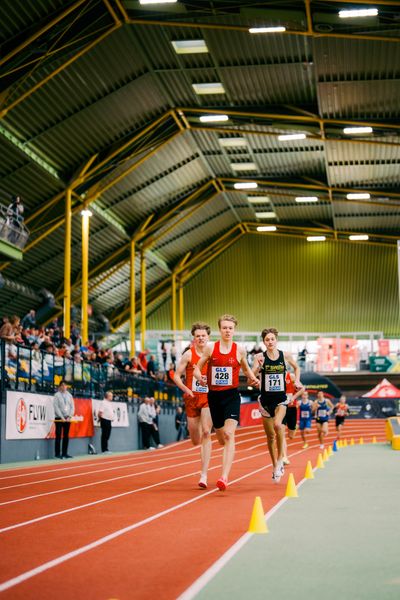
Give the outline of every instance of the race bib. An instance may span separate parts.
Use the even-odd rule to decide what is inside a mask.
[[[213,365],[211,375],[211,384],[214,386],[232,386],[233,382],[233,374],[232,367],[214,367]]]
[[[284,382],[284,378],[283,374],[276,373],[274,374],[265,374],[265,388],[267,392],[285,392]]]
[[[307,411],[301,411],[301,418],[309,418],[309,412]]]
[[[321,417],[326,417],[327,415],[327,411],[323,409],[322,409],[318,411],[318,416]]]
[[[208,386],[203,384],[202,382],[193,377],[192,386],[192,391],[197,394],[208,393]]]

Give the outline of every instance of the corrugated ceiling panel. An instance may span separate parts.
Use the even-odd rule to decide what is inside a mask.
[[[279,220],[279,222],[284,223],[288,221],[304,221],[302,222],[311,221],[331,221],[332,217],[332,210],[330,204],[317,203],[313,204],[302,204],[302,205],[294,203],[293,205],[280,205],[274,204],[274,208]]]
[[[36,26],[42,19],[47,21],[48,15],[57,10],[65,6],[65,0],[37,0],[27,3],[26,0],[3,0],[0,4],[0,21],[2,25],[0,36],[0,40],[7,40],[18,34],[32,26]]]
[[[329,166],[330,180],[331,184],[335,186],[353,186],[377,188],[388,186],[398,186],[400,182],[400,163],[396,164],[377,164],[359,165],[353,164],[342,166]]]
[[[345,217],[335,216],[335,221],[336,227],[340,230],[365,231],[373,233],[379,230],[385,230],[388,234],[397,235],[400,230],[400,211],[394,211],[386,216],[379,216],[375,215],[370,217],[364,217],[360,215],[356,217]]]
[[[322,83],[317,84],[320,109],[323,117],[357,119],[365,120],[369,118],[386,119],[397,119],[400,114],[400,80],[382,80],[380,81],[361,81]]]
[[[368,136],[368,139],[379,142],[380,141],[385,142],[381,144],[358,143],[327,141],[325,146],[327,159],[329,164],[333,163],[356,162],[367,162],[371,163],[376,162],[400,162],[400,138],[393,135],[385,137],[374,136],[372,137]]]

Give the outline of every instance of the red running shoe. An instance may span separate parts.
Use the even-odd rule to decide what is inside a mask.
[[[227,479],[226,479],[222,477],[220,478],[219,478],[216,484],[216,485],[220,491],[225,491],[227,487]]]

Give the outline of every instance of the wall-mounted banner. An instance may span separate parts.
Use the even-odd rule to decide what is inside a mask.
[[[112,422],[112,427],[129,427],[129,421],[127,408],[127,404],[123,402],[114,402],[113,400],[112,405],[114,414],[114,418]],[[93,420],[95,426],[100,426],[100,421],[98,418],[98,412],[101,401],[97,400],[92,400],[92,404]]]
[[[53,438],[55,429],[54,419],[53,396],[11,391],[7,391],[6,412],[6,439],[40,439]],[[89,399],[74,399],[75,409],[70,430],[70,437],[92,437],[94,433],[92,414],[92,401]]]

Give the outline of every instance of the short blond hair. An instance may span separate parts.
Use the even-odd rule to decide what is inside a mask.
[[[233,315],[225,314],[218,319],[218,327],[220,328],[222,320],[223,321],[230,321],[234,323],[236,327],[238,325],[238,321],[237,320]]]

